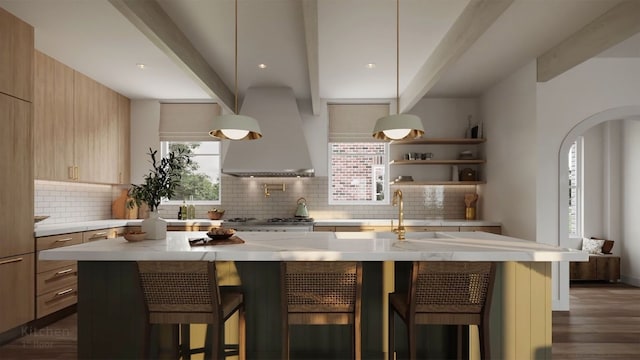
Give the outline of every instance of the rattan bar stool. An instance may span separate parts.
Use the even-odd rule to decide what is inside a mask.
[[[490,359],[489,313],[495,277],[495,263],[487,262],[413,262],[408,292],[395,292],[389,294],[389,328],[388,335],[389,351],[388,356],[389,360],[393,359],[395,347],[394,320],[396,312],[407,326],[410,359],[416,359],[416,325],[435,324],[458,325],[458,358],[460,358],[462,325],[477,325],[479,330],[481,359]]]
[[[204,261],[141,261],[137,263],[140,283],[145,303],[147,320],[147,327],[145,339],[145,358],[149,357],[149,341],[152,324],[173,324],[177,329],[178,324],[186,324],[199,323],[208,324],[207,332],[210,336],[211,349],[202,348],[196,349],[189,349],[189,336],[188,327],[184,327],[182,341],[178,349],[178,356],[188,359],[191,354],[202,353],[213,359],[219,359],[227,356],[238,355],[240,359],[245,359],[245,320],[243,294],[240,290],[228,291],[220,291],[217,281],[215,263]],[[239,344],[224,345],[224,324],[236,311],[239,316]]]
[[[362,287],[362,264],[358,262],[331,262],[319,261],[315,262],[281,262],[282,345],[282,359],[289,359],[289,348],[290,342],[289,331],[290,325],[327,325],[331,324],[346,325],[352,325],[352,353],[355,359],[361,359],[361,309]]]

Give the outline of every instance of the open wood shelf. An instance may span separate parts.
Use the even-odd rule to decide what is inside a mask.
[[[487,140],[483,138],[419,138],[421,139],[403,140],[399,140],[391,141],[391,145],[399,145],[422,144],[478,144],[483,143]]]
[[[483,164],[487,161],[480,159],[471,159],[467,160],[392,160],[389,165],[450,165],[471,164]]]

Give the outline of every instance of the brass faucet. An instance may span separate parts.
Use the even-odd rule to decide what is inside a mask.
[[[394,192],[393,196],[393,200],[392,202],[393,206],[398,206],[399,211],[398,220],[398,227],[392,230],[397,234],[399,240],[405,240],[405,234],[406,230],[403,224],[403,196],[402,191],[399,189]]]

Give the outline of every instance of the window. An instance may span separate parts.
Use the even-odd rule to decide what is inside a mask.
[[[574,142],[570,148],[568,156],[569,201],[568,214],[569,237],[578,238],[582,237],[582,176],[582,168],[583,138],[581,137]]]
[[[191,141],[187,142],[171,141],[161,141],[161,150],[162,156],[165,156],[171,151],[181,148],[186,149],[193,163],[192,166],[185,170],[182,175],[181,184],[176,190],[174,197],[170,200],[163,201],[162,204],[174,204],[181,203],[186,200],[195,205],[200,204],[220,204],[220,142],[214,141]]]
[[[388,144],[373,142],[340,142],[338,143],[329,143],[329,204],[388,204],[388,165]]]

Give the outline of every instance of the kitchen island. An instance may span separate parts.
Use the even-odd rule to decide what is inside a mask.
[[[137,286],[134,260],[235,261],[247,304],[247,358],[280,358],[279,327],[279,261],[325,261],[358,260],[365,262],[365,276],[363,304],[363,356],[380,359],[386,350],[384,317],[386,293],[396,287],[404,287],[403,263],[414,260],[435,261],[494,261],[499,262],[491,316],[492,352],[497,359],[551,359],[551,261],[587,261],[585,253],[503,236],[479,232],[431,233],[407,233],[407,240],[398,241],[393,233],[342,233],[320,232],[290,233],[237,233],[245,244],[193,247],[189,245],[188,238],[205,236],[204,232],[169,232],[166,240],[153,240],[131,243],[121,238],[103,240],[40,252],[40,260],[79,260],[78,341],[78,358],[135,358],[140,356],[143,312],[142,298]],[[305,348],[311,348],[311,353],[322,354],[322,349],[333,348],[336,342],[349,337],[338,331],[323,335],[309,329],[313,343],[306,343],[304,339],[295,340],[302,348],[291,350],[306,356]],[[430,343],[429,351],[447,355],[448,336],[445,330],[439,336],[442,344]]]

